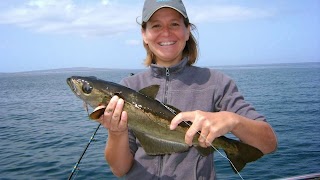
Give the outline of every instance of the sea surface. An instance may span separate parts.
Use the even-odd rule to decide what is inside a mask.
[[[66,78],[73,75],[96,76],[102,79],[117,82],[131,73],[136,73],[142,70],[107,70],[73,71],[67,71],[33,72],[0,74],[0,179],[67,179],[95,130],[98,124],[88,119],[87,114],[82,105],[82,101],[73,94],[66,83]],[[277,135],[279,144],[276,152],[265,156],[255,162],[247,164],[240,175],[245,179],[274,179],[320,172],[320,63],[302,63],[300,64],[283,64],[239,66],[213,67],[225,73],[233,78],[247,101],[251,103],[261,113],[266,116],[268,121],[273,127]],[[103,153],[107,136],[107,130],[101,127],[97,133],[92,143],[87,150],[74,176],[77,179],[117,179],[111,172],[109,166],[105,161]],[[238,175],[233,173],[227,160],[215,152],[215,163],[218,179],[241,179]]]

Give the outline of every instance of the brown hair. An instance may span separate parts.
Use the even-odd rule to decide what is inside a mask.
[[[184,57],[188,56],[188,65],[191,65],[195,63],[198,57],[198,51],[197,42],[193,34],[191,32],[190,35],[182,54],[183,58]],[[144,62],[144,63],[146,66],[150,66],[152,63],[156,63],[154,61],[154,56],[153,52],[149,49],[148,45],[143,41],[144,48],[146,49],[146,58]],[[190,24],[191,30],[191,31],[196,30],[196,26],[194,24],[190,23],[188,18],[184,18],[184,23],[187,28]],[[143,22],[141,25],[142,28],[145,32],[146,28],[146,22]]]

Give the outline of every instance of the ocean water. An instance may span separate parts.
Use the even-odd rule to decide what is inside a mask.
[[[86,112],[83,108],[81,100],[74,95],[66,84],[66,78],[73,75],[96,76],[102,79],[117,82],[131,73],[135,73],[140,70],[105,70],[107,71],[37,72],[4,74],[0,74],[0,158],[0,179],[67,179],[98,124],[88,119]],[[247,164],[241,174],[244,179],[273,179],[320,172],[320,63],[304,63],[300,64],[287,64],[225,67],[215,67],[233,78],[247,101],[254,105],[257,111],[265,115],[277,134],[279,146],[276,152],[265,156],[255,162]],[[104,159],[103,151],[107,137],[107,132],[104,128],[100,128],[95,138],[83,158],[74,177],[78,179],[116,179]],[[215,160],[217,175],[219,179],[240,179],[231,169],[228,161],[216,153]]]

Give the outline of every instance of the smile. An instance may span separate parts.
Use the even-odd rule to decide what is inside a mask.
[[[174,41],[170,42],[162,42],[158,44],[161,46],[167,46],[175,44],[177,42],[172,42]]]

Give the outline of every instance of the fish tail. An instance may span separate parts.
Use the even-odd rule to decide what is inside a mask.
[[[263,153],[258,149],[254,147],[236,140],[228,139],[228,141],[232,141],[231,143],[233,144],[233,148],[228,148],[224,149],[225,152],[227,156],[230,161],[231,166],[235,173],[237,173],[241,171],[245,166],[248,163],[256,160],[263,156]]]

